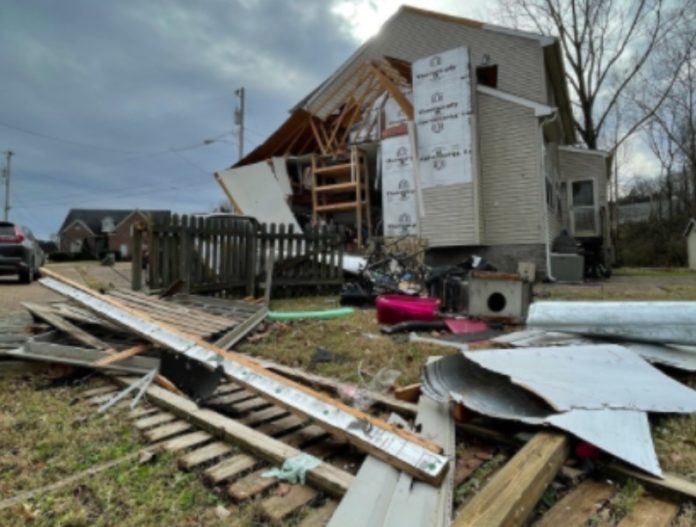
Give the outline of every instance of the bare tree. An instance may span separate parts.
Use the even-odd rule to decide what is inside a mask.
[[[679,35],[668,43],[661,52],[663,64],[673,62],[675,58],[681,62],[679,74],[663,103],[651,115],[647,129],[649,145],[665,169],[680,165],[684,181],[681,182],[682,198],[690,203],[686,209],[691,209],[691,214],[696,215],[696,24],[692,24],[691,30]],[[641,99],[637,99],[638,105],[644,109],[648,108]],[[650,92],[650,83],[646,81],[643,91]]]
[[[639,0],[623,1],[601,0],[501,0],[506,18],[517,25],[558,37],[566,64],[566,78],[571,87],[576,129],[589,150],[601,146],[613,151],[646,122],[663,103],[677,77],[681,63],[670,64],[670,73],[661,79],[660,96],[650,98],[641,106],[630,105],[622,119],[621,133],[616,137],[610,137],[606,131],[612,120],[616,120],[621,100],[631,91],[637,94],[636,84],[641,81],[641,74],[647,70],[656,57],[656,52],[678,29],[685,18],[690,17],[696,3],[692,0],[683,0],[672,3],[661,0]]]

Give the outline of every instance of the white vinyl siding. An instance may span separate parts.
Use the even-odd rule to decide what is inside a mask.
[[[425,216],[421,218],[421,235],[428,240],[429,247],[439,247],[473,245],[477,245],[476,227],[474,219],[474,206],[473,183],[427,188],[422,191],[425,210]]]
[[[545,234],[542,223],[542,207],[546,206],[541,184],[538,119],[534,115],[533,110],[484,94],[478,94],[478,124],[481,177],[481,190],[484,245],[543,243]]]
[[[566,182],[567,194],[566,198],[569,202],[572,194],[572,181],[593,180],[594,186],[595,205],[600,210],[597,214],[596,222],[600,222],[603,207],[606,212],[607,200],[607,167],[606,155],[602,152],[595,152],[584,150],[577,150],[561,146],[559,150],[559,162],[561,179]],[[596,236],[607,233],[600,233],[601,225],[597,224]],[[572,203],[568,202],[569,212],[572,216]]]
[[[405,11],[395,17],[383,27],[379,34],[366,43],[363,48],[353,55],[338,74],[314,93],[308,102],[308,109],[313,113],[327,101],[329,107],[346,97],[352,88],[352,83],[347,81],[366,60],[387,56],[411,62],[423,57],[461,46],[469,47],[472,69],[480,64],[486,54],[489,61],[498,65],[498,89],[536,102],[547,103],[546,76],[544,62],[543,49],[538,41],[531,39],[490,30],[416,13]],[[335,87],[347,83],[336,91]]]

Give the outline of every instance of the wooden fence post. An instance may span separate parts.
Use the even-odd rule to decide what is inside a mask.
[[[247,239],[246,249],[247,248],[247,296],[255,296],[256,282],[256,270],[258,257],[257,252],[257,233],[254,223],[248,222],[244,231],[244,235]]]
[[[189,216],[182,215],[180,223],[178,227],[178,235],[180,255],[179,260],[179,267],[178,271],[180,280],[183,281],[182,292],[187,293],[191,293],[191,272],[193,255],[190,230],[191,220]]]
[[[133,291],[140,291],[142,288],[142,270],[143,266],[142,249],[142,241],[143,237],[142,228],[140,224],[133,225],[132,242],[132,255],[131,278],[131,286]]]

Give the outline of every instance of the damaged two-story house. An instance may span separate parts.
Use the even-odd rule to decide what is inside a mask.
[[[539,275],[551,277],[552,241],[564,228],[582,244],[589,259],[609,261],[607,190],[611,164],[609,153],[578,148],[559,41],[555,38],[524,32],[404,6],[326,80],[292,109],[289,118],[264,142],[234,166],[215,175],[238,212],[257,216],[260,221],[297,221],[300,225],[337,222],[351,228],[359,245],[370,236],[417,236],[427,240],[430,263],[455,263],[474,253],[486,257],[502,270],[516,271],[519,261],[534,262]]]

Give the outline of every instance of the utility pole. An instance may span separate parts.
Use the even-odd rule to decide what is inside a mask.
[[[244,125],[245,97],[245,91],[244,87],[241,87],[235,91],[235,95],[239,98],[239,104],[235,111],[235,124],[239,126],[239,137],[238,135],[239,143],[238,142],[239,149],[239,160],[241,160],[243,156],[244,150]]]
[[[5,151],[6,161],[4,169],[5,189],[4,213],[3,217],[4,221],[8,221],[9,217],[10,205],[10,187],[11,165],[11,158],[14,153],[10,150]]]

